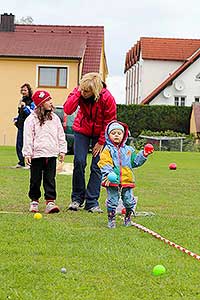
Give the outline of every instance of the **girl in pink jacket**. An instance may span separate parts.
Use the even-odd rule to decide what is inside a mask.
[[[56,186],[55,182],[56,170],[56,160],[58,155],[60,161],[63,162],[67,151],[67,145],[63,128],[59,118],[53,111],[54,108],[51,96],[47,91],[41,90],[35,92],[32,98],[36,106],[34,112],[29,115],[24,124],[24,138],[23,149],[22,151],[27,165],[30,165],[30,182],[29,197],[31,200],[29,212],[38,212],[39,210],[38,204],[41,196],[41,192],[40,190],[42,178],[43,178],[44,196],[46,203],[45,213],[52,213],[59,212],[59,207],[55,204],[56,194]]]

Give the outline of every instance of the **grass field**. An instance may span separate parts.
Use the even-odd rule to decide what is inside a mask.
[[[107,218],[106,213],[100,215],[90,214],[85,211],[73,212],[65,212],[70,201],[71,185],[71,176],[57,175],[58,204],[61,209],[61,213],[54,215],[43,215],[42,220],[35,220],[32,214],[28,213],[29,201],[27,194],[29,182],[29,171],[9,168],[16,163],[15,147],[0,147],[0,192],[1,196],[0,207],[0,300],[9,299],[38,300],[89,299],[93,300],[166,299],[182,299],[193,300],[200,299],[199,277],[200,269],[200,262],[144,232],[134,227],[124,228],[119,217],[117,221],[117,228],[113,230],[107,229]],[[147,227],[174,242],[200,255],[200,178],[199,174],[200,166],[200,153],[160,152],[155,152],[145,165],[135,171],[137,185],[135,192],[139,199],[137,211],[151,211],[155,213],[155,217],[136,217],[134,221]],[[158,264],[163,264],[166,268],[166,273],[161,276],[152,276],[152,268]],[[178,167],[176,171],[169,171],[168,164],[175,161]],[[102,188],[100,203],[103,209],[106,195]],[[66,162],[72,162],[73,156],[66,156]],[[43,198],[41,200],[41,213],[44,208]],[[61,273],[62,266],[66,268],[67,273]]]

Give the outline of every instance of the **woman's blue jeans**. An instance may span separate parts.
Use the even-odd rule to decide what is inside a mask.
[[[22,153],[23,143],[23,128],[19,128],[17,132],[16,146],[16,150],[18,158],[19,159],[18,164],[22,166],[25,166],[24,158]]]
[[[85,177],[85,170],[87,163],[87,156],[89,149],[91,140],[92,144],[92,149],[98,140],[98,137],[94,137],[92,138],[82,134],[75,132],[74,135],[74,166],[72,182],[72,202],[75,201],[81,205],[85,202],[85,209],[87,210],[91,208],[99,205],[98,200],[100,194],[101,182],[101,172],[97,164],[99,160],[99,155],[92,157],[92,160],[90,168],[90,173],[89,180],[86,188]]]

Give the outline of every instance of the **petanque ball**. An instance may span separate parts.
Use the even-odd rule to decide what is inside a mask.
[[[169,165],[169,169],[172,170],[176,170],[177,166],[176,163],[170,163]]]
[[[153,152],[154,150],[154,148],[152,144],[149,143],[145,145],[144,148],[145,152],[148,153],[148,154]]]
[[[162,265],[158,265],[154,266],[154,267],[152,272],[154,276],[159,276],[165,273],[166,271],[165,267]]]
[[[113,183],[114,181],[115,183],[117,179],[117,175],[113,172],[109,173],[107,177],[109,181]]]
[[[34,215],[34,219],[41,219],[42,218],[42,214],[40,213],[35,213]]]
[[[67,273],[66,268],[62,267],[61,269],[61,273],[66,273],[66,271]]]
[[[126,213],[126,208],[122,208],[121,213],[125,215]]]

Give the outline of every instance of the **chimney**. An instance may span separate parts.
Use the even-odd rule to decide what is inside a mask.
[[[14,32],[15,27],[14,24],[14,17],[15,17],[14,15],[10,13],[11,14],[3,13],[5,14],[1,14],[1,18],[0,29],[1,32]]]

